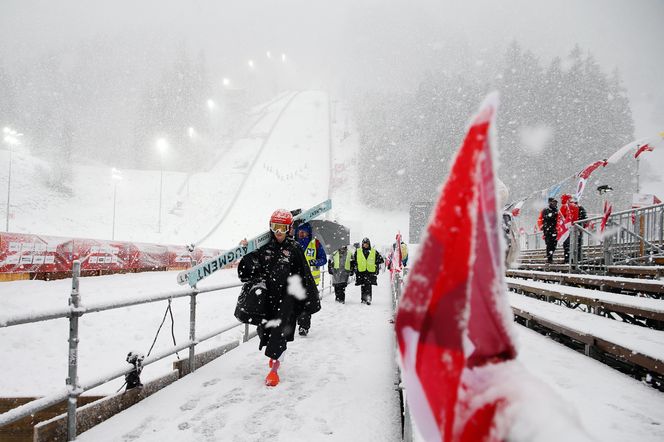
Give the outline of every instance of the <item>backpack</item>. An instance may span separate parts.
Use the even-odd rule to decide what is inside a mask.
[[[259,325],[266,320],[267,315],[266,308],[267,290],[264,281],[249,281],[244,284],[238,299],[234,315],[240,322],[247,324]]]

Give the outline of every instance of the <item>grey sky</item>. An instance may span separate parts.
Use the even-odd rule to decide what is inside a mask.
[[[98,2],[81,0],[57,1],[4,0],[0,20],[0,59],[5,65],[16,66],[49,51],[58,51],[77,45],[80,41],[93,39],[109,41],[144,63],[157,63],[183,42],[193,49],[204,48],[214,75],[231,75],[245,67],[249,58],[259,59],[268,50],[287,53],[302,87],[325,87],[341,77],[371,84],[377,79],[406,88],[431,60],[419,56],[426,45],[465,40],[476,54],[489,54],[514,38],[541,56],[566,55],[575,43],[592,52],[606,71],[616,66],[620,69],[631,98],[638,138],[664,129],[664,0],[563,0],[546,2],[518,0],[459,2],[454,1],[356,0],[337,0],[333,2],[320,0],[136,1],[121,0]]]

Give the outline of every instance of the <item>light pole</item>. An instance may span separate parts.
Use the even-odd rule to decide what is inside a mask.
[[[163,187],[163,156],[168,147],[168,144],[165,138],[161,138],[157,140],[157,148],[159,152],[160,160],[160,188],[159,203],[158,226],[158,233],[161,233],[161,225],[162,209]]]
[[[13,146],[19,144],[18,136],[20,138],[23,134],[17,132],[6,126],[3,130],[4,138],[4,142],[8,145],[9,155],[8,177],[7,190],[6,215],[6,232],[9,232],[10,197],[11,181],[12,160]]]
[[[115,227],[116,215],[116,206],[117,186],[118,182],[122,179],[121,171],[113,167],[111,170],[111,177],[114,183],[113,207],[112,230],[112,240],[114,240]]]

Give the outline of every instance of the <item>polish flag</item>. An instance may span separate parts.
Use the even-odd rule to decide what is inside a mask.
[[[570,210],[567,211],[567,216],[564,216],[561,211],[558,212],[557,223],[556,227],[557,233],[557,241],[558,245],[562,244],[569,236],[572,222]]]
[[[493,376],[498,366],[508,368],[501,362],[514,360],[516,353],[512,332],[512,316],[505,293],[502,235],[498,214],[494,161],[490,131],[496,115],[497,95],[493,94],[486,99],[473,119],[434,209],[420,254],[413,268],[397,313],[396,330],[400,353],[403,378],[412,415],[424,440],[441,441],[502,440],[505,435],[507,418],[500,419],[510,400],[501,393],[502,382]],[[500,392],[481,399],[483,389]]]
[[[606,201],[605,200],[604,207],[604,213],[601,221],[600,228],[600,232],[603,233],[606,227],[609,218],[612,212],[612,205]]]
[[[600,167],[604,167],[608,164],[607,160],[600,160],[602,161],[597,161],[585,167],[578,175],[579,179],[577,185],[576,195],[576,199],[579,200],[586,186],[587,181],[590,176],[594,171]]]
[[[646,151],[651,152],[655,149],[647,143],[638,148],[634,155],[634,158],[638,158],[640,154]]]

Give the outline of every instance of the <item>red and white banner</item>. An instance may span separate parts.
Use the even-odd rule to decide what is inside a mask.
[[[597,161],[587,166],[578,174],[579,179],[577,185],[576,195],[577,202],[581,197],[586,185],[587,180],[594,171],[600,167],[604,167],[608,164],[607,160],[600,160],[602,161]]]
[[[496,197],[494,162],[489,130],[496,115],[497,95],[489,95],[474,118],[449,174],[423,240],[421,253],[412,270],[396,317],[396,330],[400,353],[403,378],[412,415],[425,441],[500,440],[505,436],[507,419],[497,428],[498,417],[510,401],[500,394],[481,397],[476,390],[480,385],[489,388],[498,380],[482,369],[512,359],[517,355],[511,334],[512,315],[505,294],[503,249]]]
[[[200,261],[206,256],[215,256],[222,251],[214,249],[195,249],[191,253],[186,246],[177,246],[88,239],[76,239],[39,235],[8,233],[0,233],[0,273],[52,273],[71,272],[74,260],[81,260],[81,271],[102,271],[106,272],[166,269],[182,269],[190,267],[193,260]]]

